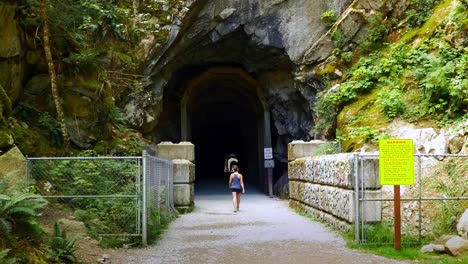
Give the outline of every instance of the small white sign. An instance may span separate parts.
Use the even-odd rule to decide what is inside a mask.
[[[264,160],[264,167],[267,168],[274,168],[275,166],[274,160],[272,159],[268,159]]]
[[[264,148],[264,159],[273,159],[273,153],[272,148]]]

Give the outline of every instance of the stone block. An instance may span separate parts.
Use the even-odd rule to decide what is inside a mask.
[[[195,165],[189,161],[187,160],[175,159],[177,160],[173,160],[173,164],[174,168],[173,170],[174,176],[173,182],[176,184],[179,183],[193,183],[195,179]]]
[[[318,140],[314,140],[306,142],[300,140],[298,141],[292,141],[292,142],[288,144],[288,161],[292,161],[298,159],[298,158],[309,157],[313,156],[314,154],[322,144],[327,143],[324,141]]]
[[[350,223],[354,223],[354,197],[354,191],[335,187],[296,181],[290,181],[289,186],[290,198],[327,213],[335,217]],[[362,206],[363,209],[362,214],[365,222],[380,222],[382,218],[382,201],[366,201]],[[382,196],[381,191],[369,191],[365,191],[365,199],[381,199]]]
[[[193,204],[194,198],[194,185],[192,184],[174,184],[174,204],[176,207],[181,206],[190,206]]]
[[[336,217],[351,223],[354,216],[353,212],[354,208],[353,191],[330,186],[326,186],[304,182],[292,181],[289,183],[290,189],[290,198],[299,201],[317,209],[324,211]]]
[[[312,171],[313,168],[312,159],[308,158],[300,158],[295,160],[288,163],[288,178],[291,180],[300,180],[304,181],[313,182],[314,180],[314,175]]]
[[[361,207],[362,207],[362,211],[361,212],[363,221],[367,223],[376,222],[381,222],[382,218],[382,201],[363,201]],[[372,191],[366,190],[364,193],[364,199],[382,199],[382,193],[380,190],[376,191]],[[353,207],[353,211],[351,212],[353,221],[354,223],[354,205]],[[354,200],[354,191],[352,197]]]
[[[316,183],[319,184],[336,186],[348,189],[354,189],[355,182],[354,173],[354,158],[353,154],[344,154],[327,155],[316,157],[299,158],[288,163],[288,175],[290,180],[298,180]],[[362,162],[362,170],[360,167],[359,172],[363,172],[364,188],[367,189],[380,189],[378,159],[367,159]]]
[[[313,165],[314,183],[337,186],[349,189],[352,189],[354,185],[353,177],[354,171],[354,167],[353,154],[337,154],[333,155],[329,155],[321,156],[313,158]]]
[[[156,157],[172,160],[178,159],[182,159],[187,160],[191,162],[194,162],[195,158],[195,153],[193,144],[189,142],[181,142],[177,144],[170,142],[163,142],[159,144],[158,144],[156,148]]]

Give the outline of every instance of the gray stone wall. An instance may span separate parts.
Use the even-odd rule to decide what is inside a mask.
[[[355,193],[354,189],[355,181],[355,176],[354,153],[347,153],[312,157],[313,153],[322,142],[299,142],[295,141],[289,144],[289,148],[292,149],[299,147],[304,157],[298,157],[297,152],[290,152],[288,168],[290,201],[290,206],[296,208],[301,209],[325,221],[342,230],[348,231],[354,221],[355,213]],[[366,161],[359,170],[364,173],[365,177],[364,179],[366,188],[364,196],[368,199],[381,199],[381,186],[378,181],[378,160]],[[381,202],[366,202],[366,208],[364,208],[362,214],[366,222],[377,222],[381,221],[381,215],[382,207]]]

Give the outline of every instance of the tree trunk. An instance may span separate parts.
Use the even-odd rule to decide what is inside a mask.
[[[68,151],[70,145],[70,141],[68,135],[67,129],[65,123],[65,118],[59,95],[56,75],[54,62],[52,57],[51,50],[49,32],[49,24],[47,11],[46,6],[46,0],[41,0],[40,5],[40,11],[42,20],[43,28],[43,43],[46,59],[48,66],[51,83],[52,94],[54,101],[57,113],[57,117],[61,128],[63,138],[64,148],[65,151]]]

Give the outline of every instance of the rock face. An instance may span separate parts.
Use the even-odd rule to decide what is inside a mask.
[[[25,68],[25,63],[21,58],[24,52],[20,38],[21,33],[16,16],[17,6],[4,3],[0,3],[0,39],[2,40],[0,44],[0,84],[4,89],[12,102],[16,102],[21,92],[23,79]]]
[[[181,118],[175,113],[169,113],[161,106],[167,97],[177,97],[182,93],[180,79],[190,79],[190,72],[196,71],[194,67],[209,67],[217,65],[239,65],[257,79],[265,93],[261,100],[270,110],[275,128],[279,135],[289,141],[293,139],[311,139],[315,137],[312,131],[314,126],[312,106],[318,91],[322,89],[321,83],[313,78],[304,78],[300,81],[296,80],[297,65],[308,63],[315,63],[329,56],[335,45],[327,42],[327,47],[318,53],[310,50],[318,42],[322,42],[321,38],[327,31],[327,27],[321,20],[321,15],[331,9],[337,14],[342,14],[352,1],[345,0],[337,1],[318,1],[300,0],[296,1],[270,0],[253,1],[245,0],[204,0],[195,2],[181,25],[172,27],[169,42],[161,53],[151,58],[145,71],[149,76],[146,92],[138,95],[128,97],[125,108],[127,116],[134,126],[143,129],[145,133],[154,133],[161,115],[171,115],[171,121]],[[183,71],[183,76],[176,74]],[[353,29],[360,28],[353,25]],[[321,58],[310,59],[317,56]]]

